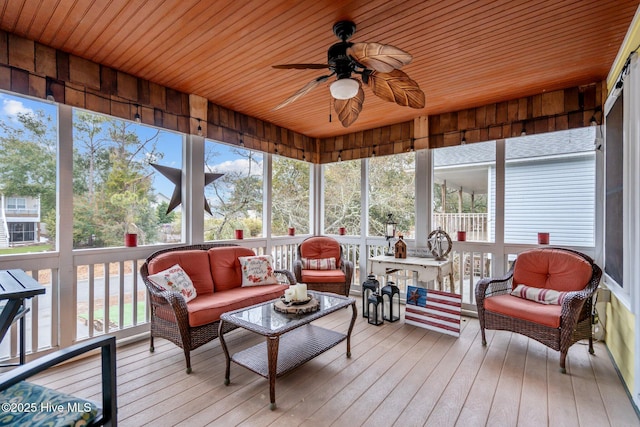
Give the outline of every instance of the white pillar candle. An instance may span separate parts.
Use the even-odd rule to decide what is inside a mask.
[[[289,289],[286,289],[284,293],[284,298],[285,302],[289,302],[293,299],[294,299],[295,294],[293,290]]]
[[[297,284],[297,290],[296,299],[300,301],[305,300],[307,297],[307,285],[302,283],[298,283],[300,284]]]

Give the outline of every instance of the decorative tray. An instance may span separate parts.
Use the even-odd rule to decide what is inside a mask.
[[[283,295],[281,298],[280,298],[284,305],[290,306],[291,305],[303,305],[311,301],[312,297],[311,295],[307,294],[307,297],[303,300],[291,300],[290,302],[286,302]]]
[[[278,300],[274,304],[274,310],[282,313],[291,314],[302,314],[316,312],[319,308],[319,301],[311,296],[308,296],[308,300],[304,302],[286,303],[283,298]]]

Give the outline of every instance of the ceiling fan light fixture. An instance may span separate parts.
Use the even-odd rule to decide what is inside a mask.
[[[330,91],[333,98],[345,100],[350,99],[357,95],[359,88],[359,84],[357,80],[350,78],[343,78],[337,80],[330,85]]]

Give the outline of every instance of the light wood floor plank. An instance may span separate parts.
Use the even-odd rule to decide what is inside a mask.
[[[224,386],[224,355],[217,339],[192,352],[193,374],[186,374],[183,351],[166,340],[156,340],[154,353],[150,353],[148,340],[119,347],[117,353],[119,424],[124,427],[133,426],[282,426],[448,426],[639,426],[640,422],[603,344],[596,342],[596,356],[589,355],[586,346],[578,343],[571,347],[567,360],[567,375],[559,372],[559,353],[522,336],[503,331],[487,331],[488,346],[481,346],[478,319],[463,318],[461,337],[456,338],[397,322],[374,327],[359,316],[352,337],[352,358],[345,356],[346,343],[342,343],[276,381],[277,410],[270,411],[267,380],[233,363],[231,369],[231,385]],[[69,393],[98,400],[100,396],[100,361],[97,355],[46,371],[34,378],[34,382]],[[263,337],[238,329],[226,335],[229,348],[234,352],[262,341]],[[318,320],[317,325],[345,332],[352,314],[349,309]]]

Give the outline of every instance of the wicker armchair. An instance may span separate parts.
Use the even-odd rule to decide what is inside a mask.
[[[151,311],[150,351],[154,352],[154,337],[165,338],[184,350],[187,369],[187,374],[191,372],[190,352],[199,347],[218,337],[220,320],[197,326],[190,326],[187,304],[180,293],[167,291],[159,287],[149,280],[149,263],[155,258],[163,254],[174,251],[197,250],[207,251],[212,248],[230,246],[239,246],[234,244],[212,243],[182,246],[161,250],[150,255],[140,269],[140,273],[150,295]],[[273,270],[276,274],[285,276],[290,284],[295,284],[295,280],[291,272],[284,270]],[[222,334],[235,328],[226,321]]]
[[[589,352],[593,355],[592,322],[592,312],[593,296],[600,282],[602,271],[587,255],[568,249],[552,248],[529,250],[520,254],[507,274],[501,278],[483,278],[476,284],[475,293],[483,345],[486,345],[485,329],[504,330],[515,332],[536,340],[560,353],[560,367],[562,372],[566,373],[565,363],[568,350],[571,345],[581,339],[589,339]],[[543,304],[511,295],[511,291],[519,284],[567,292],[560,305]]]
[[[330,292],[342,295],[348,296],[350,291],[350,287],[352,280],[354,267],[352,262],[343,258],[343,250],[338,241],[330,237],[322,236],[312,236],[307,238],[297,246],[297,258],[294,262],[293,267],[295,277],[297,282],[303,283],[307,284],[308,289],[324,292]],[[304,269],[302,259],[316,259],[331,258],[332,256],[336,261],[336,270],[318,270]]]

